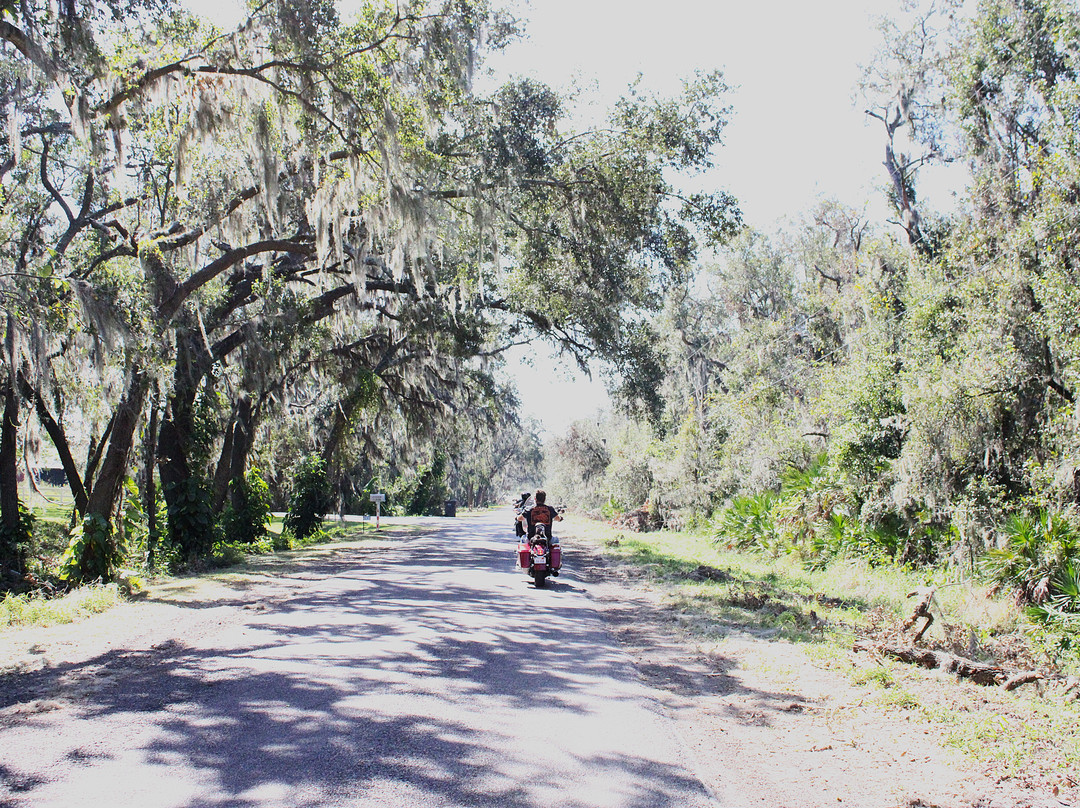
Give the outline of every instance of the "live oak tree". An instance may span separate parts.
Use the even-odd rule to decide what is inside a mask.
[[[25,208],[8,207],[10,239],[21,259],[4,292],[28,306],[9,322],[9,345],[34,345],[5,355],[13,429],[20,396],[32,404],[63,460],[79,512],[108,529],[140,428],[144,429],[146,511],[153,512],[153,464],[160,470],[174,542],[188,555],[207,551],[213,514],[227,499],[227,481],[242,474],[261,422],[280,412],[316,412],[309,448],[340,465],[343,447],[358,436],[387,455],[380,419],[413,426],[392,436],[406,444],[433,441],[440,419],[490,393],[490,364],[507,345],[540,336],[555,340],[582,361],[596,354],[636,363],[649,341],[636,313],[650,307],[693,252],[692,225],[713,240],[729,234],[738,220],[733,201],[724,195],[680,197],[665,172],[705,167],[724,121],[717,75],[690,83],[682,100],[663,101],[632,95],[618,106],[607,130],[561,133],[557,98],[546,88],[514,83],[489,100],[472,95],[469,80],[485,41],[497,45],[514,27],[481,3],[368,5],[353,22],[342,21],[331,3],[259,5],[236,31],[219,33],[170,8],[154,5],[64,7],[61,14],[24,4],[1,28],[15,70],[29,71],[39,98],[59,90],[65,108],[35,107],[24,84],[11,97],[22,118],[7,146],[12,166],[27,182]],[[97,397],[87,462],[76,462],[69,415]],[[96,357],[100,381],[82,398],[60,382]],[[32,165],[22,141],[38,137]],[[0,460],[10,471],[14,454],[3,447]]]
[[[43,77],[61,90],[70,115],[49,134],[68,139],[86,162],[78,207],[66,202],[71,189],[49,181],[49,143],[41,149],[41,183],[67,219],[56,254],[80,251],[70,267],[47,261],[65,284],[75,279],[92,293],[103,274],[125,272],[135,287],[143,333],[126,335],[127,378],[109,423],[109,438],[94,485],[80,508],[109,522],[144,403],[152,387],[164,384],[171,364],[174,380],[162,430],[165,437],[162,467],[169,496],[187,477],[182,454],[191,396],[211,363],[202,307],[217,302],[213,315],[225,319],[245,301],[244,281],[290,256],[313,259],[309,266],[296,259],[278,274],[316,286],[320,295],[303,303],[310,321],[331,315],[338,297],[367,298],[363,267],[383,264],[379,251],[388,242],[402,252],[401,230],[416,223],[402,200],[402,160],[427,111],[464,88],[470,52],[477,45],[483,8],[459,4],[448,10],[370,8],[355,26],[337,26],[332,6],[299,9],[279,4],[262,8],[231,37],[209,37],[179,16],[166,18],[151,38],[94,27],[93,20],[61,19],[39,27],[44,10],[27,9],[20,28],[9,23],[2,32]],[[76,58],[61,68],[53,53],[77,35]],[[213,183],[209,194],[191,193],[190,171]],[[245,341],[235,321],[219,354]],[[136,188],[135,196],[121,198],[107,181]],[[216,235],[221,255],[204,257]],[[289,142],[270,143],[274,126]],[[160,147],[179,129],[172,151]],[[123,162],[130,140],[135,162]],[[266,257],[258,268],[244,262]],[[315,198],[312,217],[304,207]]]

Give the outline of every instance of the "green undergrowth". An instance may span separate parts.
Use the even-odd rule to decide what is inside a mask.
[[[808,569],[791,557],[774,558],[723,548],[707,536],[676,532],[630,533],[594,521],[581,527],[582,537],[603,547],[605,554],[637,568],[640,574],[668,586],[672,603],[682,611],[697,614],[702,628],[711,623],[714,630],[724,634],[734,628],[762,631],[794,641],[820,642],[830,638],[848,645],[853,637],[877,624],[899,621],[913,609],[909,593],[926,586],[937,587],[936,600],[940,614],[945,615],[928,633],[944,642],[962,626],[986,638],[1016,631],[1022,615],[1008,600],[989,598],[987,588],[976,582],[950,581],[940,574],[873,565],[861,559],[836,559],[821,568]]]
[[[1065,698],[1066,675],[1075,674],[1075,663],[1056,655],[1011,599],[992,595],[990,588],[975,581],[949,581],[943,574],[871,565],[859,560],[836,559],[820,569],[806,569],[792,558],[773,558],[724,549],[709,537],[677,532],[629,533],[598,522],[582,522],[577,535],[634,574],[663,589],[682,629],[706,643],[742,633],[797,644],[816,665],[867,691],[861,703],[933,727],[942,739],[1002,778],[1014,778],[1038,786],[1073,790],[1080,782],[1080,705]],[[864,639],[903,643],[899,628],[914,606],[909,594],[928,585],[937,588],[933,609],[937,619],[924,639],[928,645],[1016,671],[1036,667],[1049,673],[1051,679],[1010,693],[997,687],[986,687],[886,658],[852,651],[853,642]]]
[[[86,585],[59,596],[49,597],[39,593],[18,595],[6,594],[0,602],[0,628],[19,626],[47,626],[74,622],[91,615],[103,612],[122,602],[124,596],[118,583]]]

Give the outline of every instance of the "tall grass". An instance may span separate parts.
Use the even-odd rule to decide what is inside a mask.
[[[759,545],[738,549],[739,542],[717,543],[715,536],[672,532],[625,534],[601,523],[590,523],[580,531],[596,543],[609,545],[605,552],[646,568],[648,575],[680,590],[699,607],[734,598],[730,589],[755,588],[768,594],[778,607],[785,603],[794,611],[808,612],[812,608],[819,617],[854,627],[864,625],[873,610],[889,619],[906,617],[913,607],[907,595],[919,587],[936,586],[937,612],[941,618],[935,630],[943,623],[969,628],[981,637],[1015,631],[1022,621],[1022,612],[1013,599],[1006,596],[992,597],[989,585],[976,581],[949,579],[944,572],[926,569],[916,570],[885,564],[860,556],[836,555],[824,563],[807,566],[797,554],[773,555]],[[761,510],[755,508],[743,510],[744,524],[755,519]],[[703,571],[716,580],[701,580]]]
[[[123,601],[119,586],[114,583],[83,586],[59,597],[46,597],[36,593],[19,595],[7,594],[0,602],[0,628],[19,626],[46,626],[73,622],[90,615],[106,611]]]

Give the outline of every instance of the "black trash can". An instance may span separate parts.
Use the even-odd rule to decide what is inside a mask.
[[[444,506],[444,517],[456,517],[457,501],[453,499],[445,501]]]

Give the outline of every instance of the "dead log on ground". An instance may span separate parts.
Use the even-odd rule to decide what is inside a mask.
[[[854,650],[880,653],[910,664],[917,664],[925,668],[943,670],[982,685],[1000,685],[1009,679],[1008,673],[997,667],[977,662],[946,652],[889,645],[878,645],[864,642],[855,644]]]
[[[1028,671],[1015,674],[1002,684],[1003,690],[1012,691],[1025,684],[1038,681],[1046,677],[1034,671]]]

